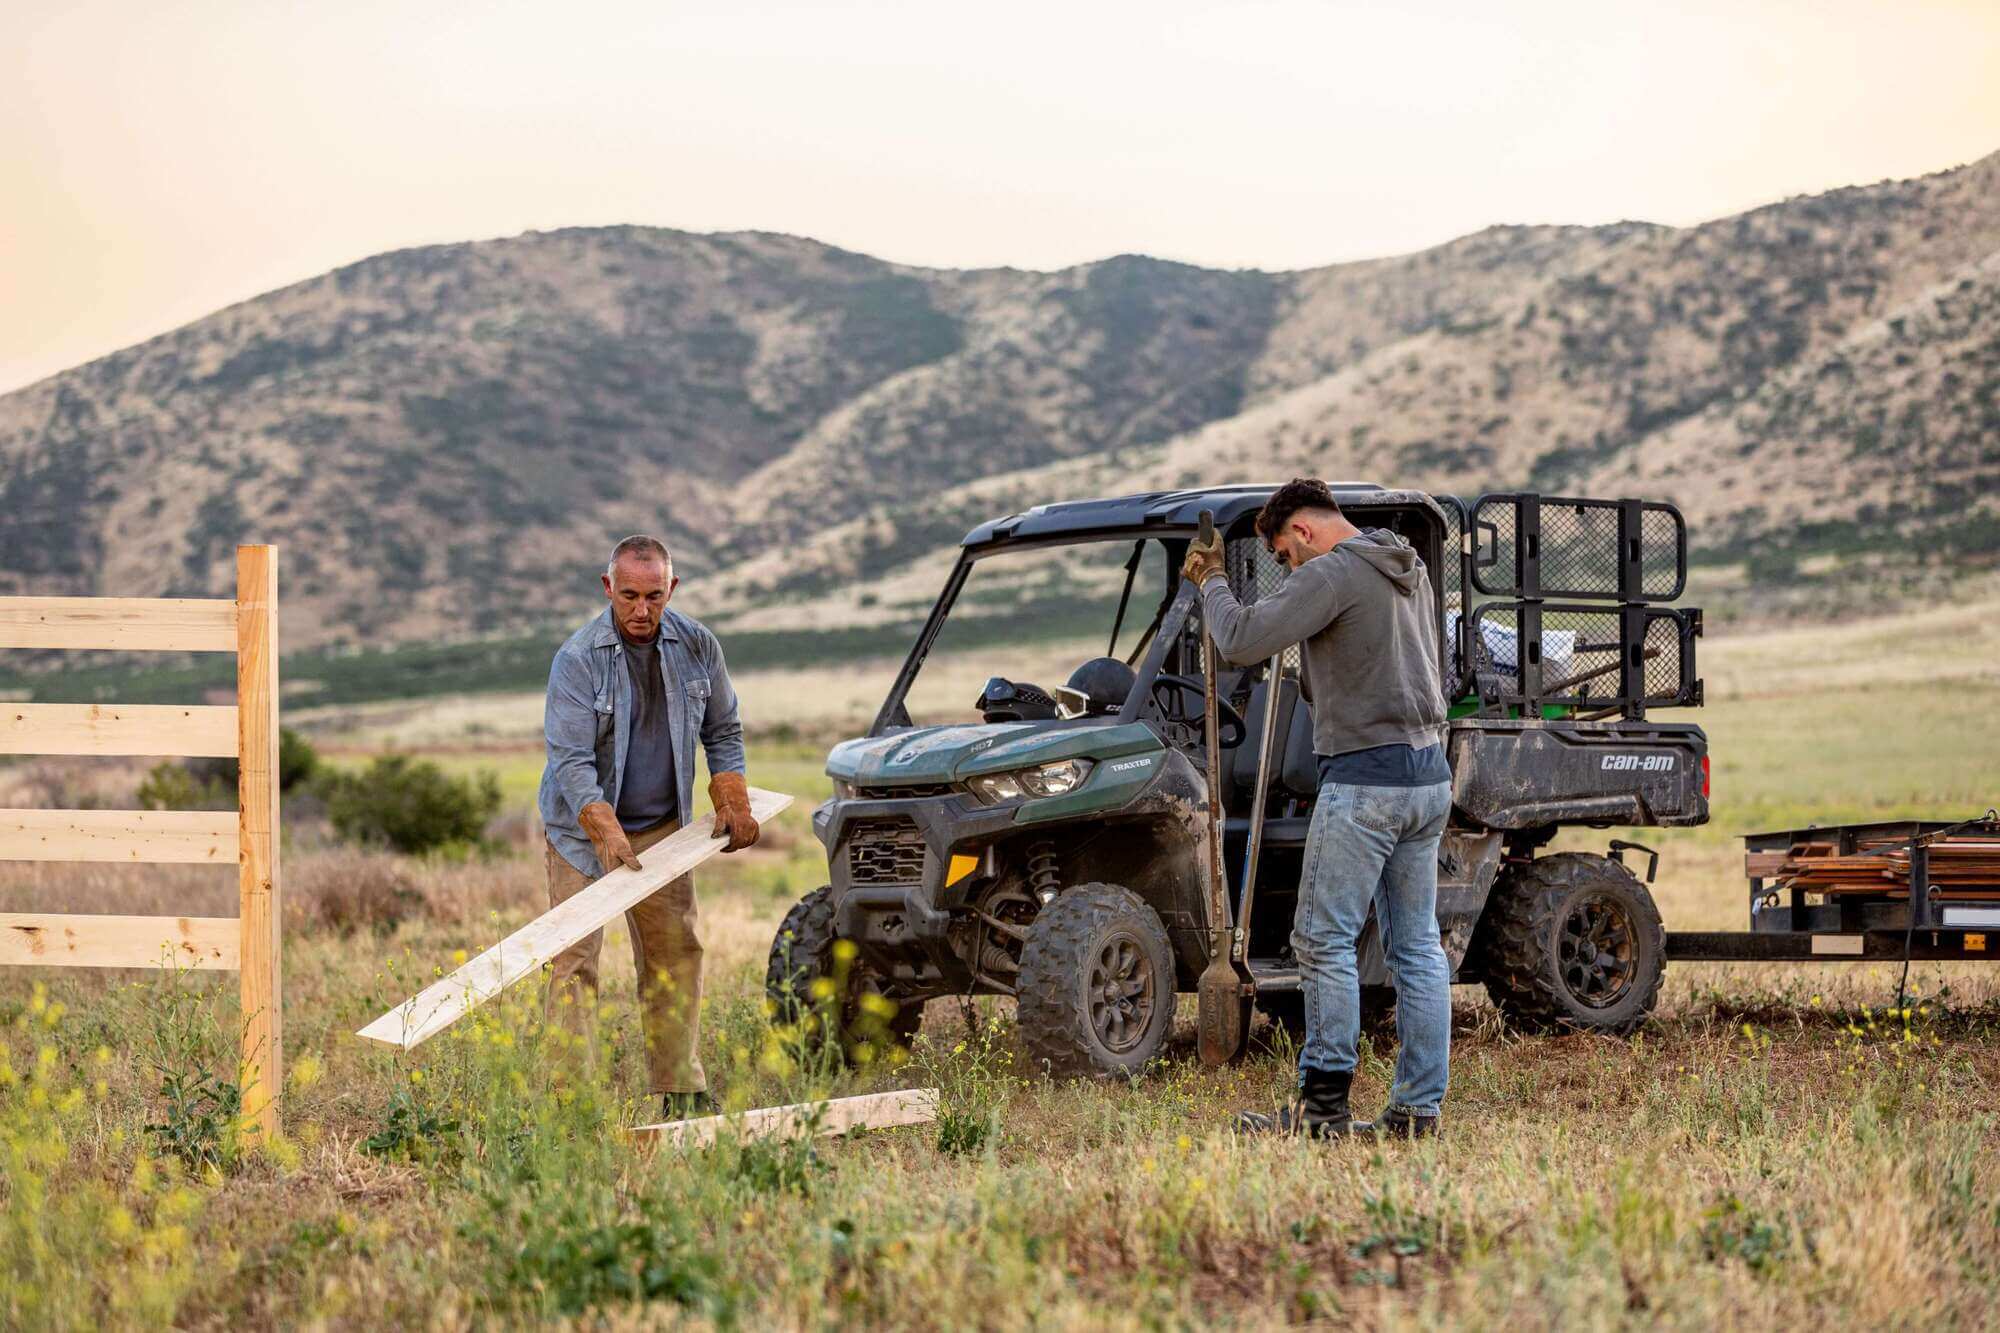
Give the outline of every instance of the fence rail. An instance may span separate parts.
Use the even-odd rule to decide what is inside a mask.
[[[239,858],[239,817],[234,811],[168,811],[0,809],[0,860],[129,863],[234,864]]]
[[[0,648],[235,653],[237,666],[236,705],[0,704],[0,754],[232,757],[238,760],[238,808],[235,812],[0,809],[0,860],[238,865],[239,911],[237,918],[0,913],[0,965],[233,969],[239,971],[243,1029],[239,1075],[246,1128],[269,1136],[278,1130],[276,1094],[282,1078],[281,949],[279,928],[277,555],[274,546],[237,547],[237,594],[234,600],[0,596]]]
[[[236,652],[238,644],[237,603],[219,599],[151,599],[75,597],[11,597],[0,600],[0,648]]]

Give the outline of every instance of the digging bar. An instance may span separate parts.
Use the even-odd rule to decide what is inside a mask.
[[[1244,980],[1233,957],[1231,945],[1231,914],[1223,860],[1222,791],[1215,650],[1203,607],[1201,649],[1204,692],[1208,839],[1206,873],[1210,922],[1210,960],[1199,977],[1197,988],[1198,1055],[1204,1064],[1221,1065],[1235,1058],[1243,1048],[1247,1029]],[[1211,542],[1215,531],[1212,511],[1200,511],[1199,543]]]

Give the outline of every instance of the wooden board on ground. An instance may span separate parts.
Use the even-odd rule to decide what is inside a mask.
[[[936,1088],[912,1089],[751,1110],[745,1112],[635,1127],[634,1132],[653,1144],[683,1147],[705,1147],[725,1132],[745,1140],[840,1134],[859,1128],[877,1129],[929,1123],[937,1118],[938,1092]]]
[[[580,941],[674,879],[689,873],[725,847],[724,839],[710,836],[711,817],[704,814],[641,854],[642,871],[618,867],[409,1000],[377,1018],[357,1033],[363,1038],[410,1050],[541,966],[570,945]],[[762,824],[792,804],[792,796],[750,787],[751,814]]]

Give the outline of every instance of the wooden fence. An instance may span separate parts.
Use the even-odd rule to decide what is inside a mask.
[[[0,597],[0,648],[235,653],[237,669],[236,706],[147,706],[8,703],[0,706],[0,754],[236,757],[240,768],[237,812],[0,809],[0,860],[227,864],[233,850],[239,869],[239,915],[234,918],[0,913],[0,965],[233,968],[239,970],[243,1024],[240,1074],[245,1128],[267,1135],[277,1132],[276,1093],[282,1078],[278,825],[278,634],[276,548],[262,545],[237,547],[237,597],[232,600]]]

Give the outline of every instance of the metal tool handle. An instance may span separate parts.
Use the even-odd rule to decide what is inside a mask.
[[[1223,826],[1219,729],[1215,651],[1204,604],[1201,622],[1201,659],[1203,676],[1205,764],[1208,793],[1210,909],[1214,948],[1220,947],[1230,926],[1230,909],[1223,858]],[[1214,523],[1212,511],[1202,510],[1199,521],[1200,540],[1205,543],[1214,537]]]
[[[1282,651],[1270,658],[1267,671],[1265,711],[1261,726],[1259,759],[1246,845],[1243,879],[1236,909],[1232,945],[1234,961],[1247,966],[1248,939],[1252,915],[1257,871],[1264,831],[1264,821],[1276,745],[1276,724],[1282,678]]]

